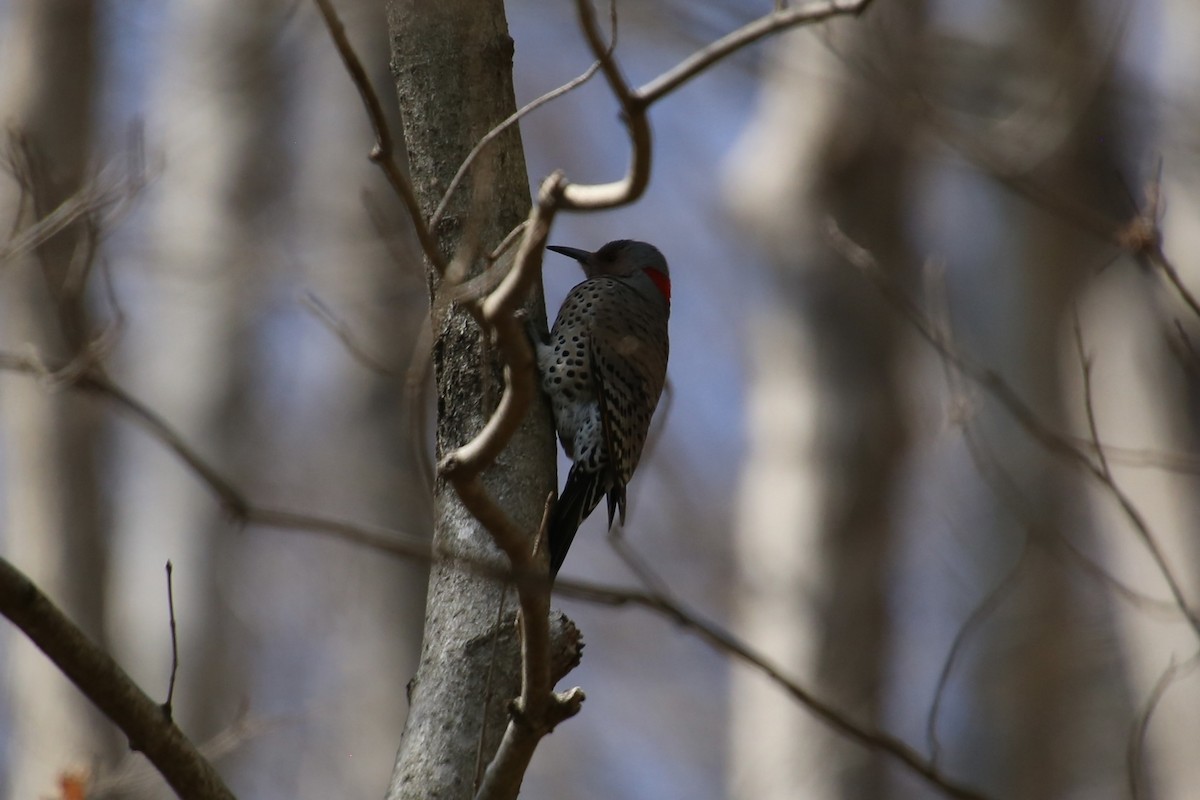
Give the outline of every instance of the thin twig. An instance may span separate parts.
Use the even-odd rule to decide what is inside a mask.
[[[493,681],[502,637],[498,633],[503,622],[503,614],[510,591],[508,585],[500,594],[494,626],[497,635],[493,635],[492,650],[485,681],[483,703],[484,707],[483,720],[487,719],[489,706],[494,699]],[[485,739],[488,726],[482,720],[476,750],[476,760],[473,786],[474,790],[478,791],[486,764],[485,759]]]
[[[159,416],[111,381],[87,373],[77,376],[68,387],[100,395],[132,415],[148,433],[171,449],[208,487],[235,516],[250,525],[321,533],[396,556],[428,560],[431,556],[427,542],[397,532],[284,510],[259,507],[248,501],[239,490],[207,463]],[[982,796],[952,784],[900,742],[858,726],[835,710],[820,703],[747,646],[678,605],[659,596],[624,592],[594,585],[583,585],[563,580],[557,586],[565,595],[611,606],[635,604],[664,615],[686,629],[698,633],[713,646],[761,670],[805,704],[814,703],[813,712],[847,735],[865,745],[887,751],[935,783],[943,787],[953,797],[974,798]],[[517,562],[510,577],[526,576],[517,584],[544,593],[549,582],[529,580],[528,557],[520,554],[521,532],[513,527],[504,530],[513,535],[506,541],[518,543]],[[28,357],[0,352],[0,368],[35,376],[47,373],[47,368]],[[573,713],[582,699],[582,692],[555,695],[557,714]],[[512,724],[523,730],[528,717]],[[534,615],[522,613],[524,621],[538,618]],[[525,642],[536,644],[537,640],[526,635]],[[487,514],[476,513],[488,525]],[[486,565],[470,565],[482,570]],[[525,570],[516,568],[524,562]],[[468,508],[478,511],[470,502]]]
[[[614,590],[608,587],[580,581],[561,579],[556,583],[555,591],[563,596],[612,607],[632,606],[652,611],[675,623],[679,628],[694,634],[718,652],[734,656],[762,673],[815,716],[844,737],[866,748],[887,755],[914,774],[921,777],[945,795],[962,800],[984,800],[987,796],[946,776],[933,764],[902,741],[888,734],[862,725],[785,674],[780,667],[725,630],[677,602],[659,594],[635,590]]]
[[[1112,475],[1107,458],[1105,448],[1100,445],[1100,440],[1094,405],[1092,401],[1092,361],[1085,349],[1080,319],[1076,308],[1073,318],[1072,332],[1077,355],[1079,360],[1085,401],[1085,410],[1088,430],[1097,460],[1098,469],[1105,479],[1112,481]]]
[[[516,111],[490,131],[477,142],[459,167],[428,223],[429,229],[436,230],[449,205],[451,199],[473,163],[480,153],[507,129],[535,110],[552,101],[567,94],[588,81],[600,70],[601,62],[597,60],[577,77],[537,98]],[[606,51],[610,56],[615,48],[617,40],[617,11],[616,0],[610,0],[610,40]]]
[[[774,12],[748,23],[705,47],[685,59],[676,66],[652,80],[637,90],[635,103],[642,108],[646,108],[698,75],[714,64],[764,37],[803,25],[814,24],[836,17],[861,15],[874,0],[855,0],[851,2],[840,2],[836,0],[820,0],[793,8],[783,8],[777,3]]]
[[[935,766],[939,763],[941,755],[941,743],[937,733],[938,720],[951,675],[968,640],[999,607],[1016,585],[1028,551],[1029,540],[1026,538],[1019,556],[1003,577],[979,602],[962,623],[954,637],[939,674],[933,698],[926,720],[926,739],[930,754],[930,761]]]
[[[331,535],[341,541],[368,547],[391,556],[427,561],[433,556],[426,541],[395,531],[285,510],[260,507],[253,504],[196,453],[162,419],[111,382],[90,383],[91,377],[86,375],[68,386],[77,390],[100,394],[130,413],[149,434],[169,448],[212,490],[227,508],[248,525]],[[635,605],[661,615],[702,638],[713,647],[758,669],[847,737],[865,746],[888,752],[955,798],[982,798],[980,794],[953,784],[903,744],[885,735],[862,728],[840,712],[813,699],[817,706],[809,706],[810,694],[764,658],[726,632],[720,630],[688,610],[658,596],[559,579],[554,590],[568,597],[607,606]],[[548,585],[544,573],[513,568],[509,573],[498,573],[488,564],[463,564],[469,568],[544,590]],[[0,368],[35,376],[43,373],[24,357],[0,352]],[[567,709],[575,708],[583,693],[567,695]]]
[[[940,361],[951,396],[952,416],[961,429],[968,453],[979,475],[1026,530],[1026,537],[1022,552],[1027,548],[1029,540],[1042,526],[1029,509],[1015,480],[988,452],[981,441],[969,415],[960,411],[971,406],[964,375],[943,357]],[[1174,603],[1148,596],[1128,586],[1085,553],[1067,535],[1057,535],[1053,541],[1063,548],[1085,575],[1097,581],[1138,610],[1148,610],[1178,618],[1179,610]],[[926,270],[931,322],[941,339],[956,348],[956,343],[944,279],[944,269],[929,264]]]
[[[1119,231],[1116,236],[1117,243],[1141,262],[1143,266],[1156,268],[1166,276],[1168,282],[1195,316],[1200,317],[1200,302],[1182,280],[1173,263],[1163,250],[1163,236],[1160,225],[1160,219],[1163,209],[1161,182],[1162,161],[1160,157],[1153,177],[1146,189],[1146,207],[1127,226]]]
[[[565,210],[600,210],[628,204],[640,198],[649,182],[652,151],[652,139],[645,108],[637,102],[636,95],[623,76],[612,52],[608,50],[596,20],[591,0],[575,0],[584,35],[605,76],[611,90],[621,108],[631,141],[631,160],[627,176],[619,181],[596,185],[567,184],[563,187],[560,207]]]
[[[518,582],[518,595],[521,606],[518,618],[521,637],[521,695],[513,705],[508,726],[475,794],[475,800],[515,800],[537,743],[560,723],[578,713],[585,698],[583,691],[577,687],[563,693],[554,692],[551,671],[549,625],[549,582],[545,580],[546,560],[542,554],[539,558],[539,574]],[[551,516],[553,498],[549,497],[545,503],[536,541],[544,536]],[[536,552],[523,550],[514,561],[532,565]],[[539,617],[531,619],[529,613],[537,613]]]
[[[384,376],[394,376],[398,372],[384,364],[368,352],[364,346],[358,341],[348,323],[341,319],[312,291],[304,291],[299,302],[313,314],[314,318],[330,331],[343,345],[353,358],[372,371]]]
[[[518,238],[523,232],[528,223],[528,220],[524,220],[517,224],[488,255],[488,262],[494,263],[516,242]]]
[[[0,558],[0,612],[22,631],[87,698],[128,737],[130,749],[142,752],[183,800],[234,800],[234,796],[211,765],[163,712],[163,708],[144,693],[109,655],[95,645],[22,573],[6,560]]]
[[[426,223],[418,200],[409,180],[396,160],[392,135],[382,105],[360,60],[348,38],[344,28],[330,0],[315,0],[330,36],[360,96],[375,136],[376,143],[369,154],[369,159],[379,167],[406,209],[426,258],[439,274],[445,273],[446,264],[430,228]]]
[[[1127,748],[1127,771],[1131,800],[1142,800],[1144,795],[1142,789],[1142,764],[1145,741],[1152,717],[1170,686],[1196,667],[1200,660],[1200,654],[1195,654],[1182,665],[1177,665],[1173,658],[1155,683],[1142,710],[1133,726]]]
[[[880,292],[909,322],[921,337],[944,359],[994,397],[1026,432],[1049,452],[1082,470],[1100,484],[1117,503],[1154,562],[1174,601],[1196,636],[1200,639],[1200,615],[1189,603],[1153,532],[1139,509],[1117,483],[1068,437],[1064,436],[1043,422],[1012,387],[995,371],[975,361],[941,337],[935,327],[899,286],[895,285],[879,266],[871,253],[850,240],[831,219],[827,221],[827,237],[833,248],[868,278]],[[1091,403],[1090,395],[1084,402]],[[1092,446],[1100,447],[1096,440]]]
[[[61,386],[105,399],[125,413],[143,430],[173,453],[211,492],[229,515],[245,524],[323,534],[405,558],[427,561],[432,557],[427,539],[407,533],[307,514],[256,506],[233,483],[210,464],[174,429],[162,417],[110,379],[92,370],[73,376]],[[21,355],[0,350],[0,369],[36,377],[58,376],[34,355]]]
[[[169,626],[171,642],[171,667],[168,690],[166,699],[162,706],[163,712],[168,720],[172,719],[173,699],[179,662],[178,652],[177,629],[174,604],[173,587],[173,567],[172,562],[168,560],[165,567],[167,582],[167,592],[169,616]]]
[[[1090,437],[1079,436],[1066,436],[1072,443],[1093,453],[1102,448],[1110,464],[1118,464],[1125,467],[1157,469],[1180,474],[1200,475],[1200,457],[1186,452],[1153,450],[1144,448],[1124,447],[1103,441],[1098,449]]]
[[[85,184],[77,191],[63,200],[52,210],[32,223],[13,231],[0,251],[0,264],[34,250],[55,236],[78,222],[103,214],[103,221],[107,224],[126,213],[152,176],[146,173],[136,173],[115,179],[103,174]],[[20,225],[19,216],[15,224]],[[25,180],[18,176],[18,182]],[[10,163],[9,170],[15,169]]]
[[[1176,268],[1160,246],[1155,251],[1151,257],[1151,262],[1162,271],[1193,314],[1200,318],[1200,302],[1183,282]]]

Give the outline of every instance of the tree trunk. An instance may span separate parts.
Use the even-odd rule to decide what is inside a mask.
[[[465,565],[470,562],[499,563],[490,535],[464,509],[450,485],[438,479],[434,499],[436,561],[431,568],[421,663],[410,687],[411,709],[388,792],[388,798],[471,797],[477,774],[496,748],[507,719],[507,706],[519,687],[511,633],[515,602],[510,598],[501,617],[503,586]],[[394,0],[388,9],[393,64],[413,182],[427,219],[464,158],[477,140],[516,109],[510,75],[513,51],[501,0],[450,0],[433,4],[422,0]],[[441,279],[431,271],[429,279],[434,306],[434,363],[438,404],[436,447],[439,458],[478,433],[499,399],[503,379],[472,318],[459,307],[437,310]],[[525,217],[531,201],[518,128],[512,127],[492,145],[484,170],[477,166],[474,175],[484,176],[486,199],[475,208],[468,199],[478,194],[470,179],[455,197],[436,233],[444,255],[455,253],[468,228],[476,231],[485,252]],[[536,532],[546,497],[555,485],[554,437],[547,408],[538,402],[499,460],[484,476],[486,487],[524,529]],[[540,285],[526,306],[533,319],[545,324]],[[506,646],[493,647],[500,619]]]

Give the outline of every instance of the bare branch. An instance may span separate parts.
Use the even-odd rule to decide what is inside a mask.
[[[933,698],[926,720],[926,738],[932,764],[937,765],[941,755],[941,743],[937,732],[938,720],[949,681],[960,655],[968,640],[999,607],[1015,587],[1028,551],[1028,538],[1026,538],[1019,557],[1000,580],[980,601],[964,620],[954,637],[939,674]]]
[[[1155,683],[1142,711],[1133,725],[1127,749],[1127,769],[1131,800],[1141,800],[1145,796],[1142,790],[1142,761],[1146,737],[1152,717],[1169,688],[1177,681],[1196,668],[1200,661],[1200,654],[1195,654],[1182,665],[1177,665],[1173,658]]]
[[[1022,551],[1024,555],[1030,541],[1043,526],[1030,509],[1012,475],[993,458],[978,436],[969,414],[963,411],[971,406],[968,389],[964,384],[965,378],[946,358],[940,360],[951,396],[951,419],[959,425],[971,460],[980,476],[1025,529],[1027,535]],[[1128,586],[1085,553],[1066,535],[1060,534],[1053,539],[1086,575],[1111,590],[1120,598],[1139,610],[1148,610],[1177,619],[1179,610],[1174,603],[1148,596]],[[945,286],[944,270],[938,265],[929,264],[926,271],[931,321],[941,339],[957,348]],[[942,685],[939,680],[939,690],[935,694],[934,706],[938,704]],[[1017,575],[1015,565],[1011,576]]]
[[[468,154],[454,176],[429,221],[429,228],[435,231],[446,211],[453,195],[473,163],[480,153],[507,129],[538,108],[572,91],[592,78],[601,67],[601,63],[598,59],[584,73],[535,99],[512,114],[481,138]],[[616,0],[610,0],[610,27],[611,31],[606,52],[610,56],[617,43],[617,19]]]
[[[428,562],[434,557],[428,540],[403,532],[359,522],[351,522],[288,510],[248,505],[242,518],[248,526],[321,534],[347,543],[369,548],[378,552],[409,560]]]
[[[1141,448],[1124,447],[1105,442],[1099,445],[1105,452],[1107,460],[1112,464],[1135,468],[1150,468],[1182,474],[1200,475],[1200,456],[1178,451],[1164,451]],[[1099,450],[1090,437],[1076,436],[1067,436],[1068,440],[1089,452],[1095,452]]]
[[[379,167],[403,204],[413,225],[419,242],[426,257],[440,275],[447,266],[429,226],[425,222],[418,199],[405,173],[396,160],[393,141],[383,108],[366,72],[347,36],[344,28],[330,0],[315,0],[333,42],[361,98],[377,142],[369,154],[369,159]]]
[[[173,585],[173,567],[172,562],[168,560],[165,567],[167,582],[167,591],[169,618],[169,629],[171,641],[171,668],[167,696],[162,706],[163,712],[168,719],[172,719],[173,707],[173,700],[179,663],[177,631],[174,602]]]
[[[466,480],[477,475],[498,456],[523,418],[534,396],[535,386],[532,349],[516,313],[539,273],[542,255],[552,220],[566,183],[561,173],[554,173],[544,182],[527,226],[513,266],[498,286],[479,306],[479,315],[484,324],[494,333],[505,362],[505,389],[498,408],[478,435],[470,442],[447,455],[438,470],[453,481]]]
[[[34,250],[77,222],[99,217],[100,221],[93,229],[110,225],[126,213],[154,175],[142,162],[139,153],[131,158],[131,164],[120,167],[108,167],[52,209],[47,209],[28,225],[21,226],[24,214],[14,214],[14,225],[0,250],[0,264]],[[12,175],[22,191],[22,201],[37,205],[31,165],[31,144],[20,134],[10,133],[3,159],[3,169]]]
[[[679,64],[638,89],[636,93],[636,104],[642,108],[648,107],[719,61],[741,49],[767,36],[795,27],[822,22],[838,16],[859,16],[870,6],[873,0],[854,0],[848,3],[835,0],[820,0],[793,8],[784,8],[777,1],[774,12],[751,22],[710,44],[688,57]]]
[[[1183,282],[1173,263],[1167,256],[1159,244],[1149,257],[1150,262],[1164,273],[1170,283],[1195,316],[1200,317],[1200,303],[1197,299]]]
[[[893,283],[880,267],[870,252],[853,242],[830,219],[827,223],[827,235],[832,247],[865,275],[939,355],[993,396],[1028,434],[1050,452],[1082,470],[1100,484],[1116,502],[1151,556],[1175,603],[1196,635],[1200,639],[1200,615],[1189,603],[1157,540],[1141,512],[1110,475],[1070,439],[1045,424],[1008,383],[995,371],[975,361],[948,342],[901,288]],[[1099,440],[1093,442],[1093,447],[1099,448]]]
[[[314,318],[330,331],[344,346],[353,358],[369,369],[381,375],[388,376],[396,375],[397,371],[387,366],[368,352],[355,336],[349,324],[340,318],[312,291],[304,291],[299,302],[313,314]]]
[[[676,601],[657,593],[632,590],[617,590],[591,583],[562,579],[556,583],[555,590],[560,595],[598,604],[616,607],[629,606],[639,607],[661,615],[683,629],[694,634],[718,652],[733,656],[756,669],[838,733],[868,749],[885,754],[947,796],[961,800],[986,800],[987,795],[948,778],[934,765],[902,741],[886,733],[863,726],[786,675],[780,667],[717,625],[703,618]]]
[[[158,414],[97,370],[90,368],[62,379],[64,387],[101,397],[129,415],[134,422],[178,457],[216,497],[226,511],[234,518],[250,525],[304,531],[326,535],[402,557],[428,561],[431,556],[429,544],[424,538],[393,530],[388,530],[311,515],[256,506],[228,479],[209,463],[173,428]],[[52,372],[34,356],[26,356],[0,351],[0,369],[38,377],[58,377],[62,372]]]
[[[429,561],[432,555],[426,541],[390,530],[279,509],[257,507],[187,445],[182,438],[157,415],[109,380],[85,373],[66,385],[76,390],[99,394],[131,414],[152,436],[166,445],[215,493],[229,511],[249,525],[319,533],[398,557]],[[560,580],[555,588],[563,595],[607,606],[636,605],[663,616],[704,639],[714,648],[743,660],[764,673],[835,728],[861,744],[888,752],[955,798],[982,798],[978,794],[947,781],[932,765],[924,764],[906,745],[877,732],[859,728],[853,721],[818,700],[762,657],[730,635],[662,596]],[[550,727],[576,711],[583,697],[580,691],[555,696],[539,730],[529,726],[530,714],[513,719],[505,758],[495,767],[493,786],[503,783],[499,778],[514,775],[514,764],[527,760],[532,753],[531,738],[540,738]],[[479,485],[467,485],[464,504],[508,544],[516,544],[517,563],[508,574],[494,573],[497,578],[516,579],[528,596],[546,592],[546,577],[531,570],[533,553],[526,555],[524,534],[505,517],[493,518],[488,515],[495,505],[481,492],[482,506],[467,501]],[[0,368],[35,376],[47,373],[46,368],[26,357],[0,352]],[[471,565],[467,567],[493,574],[487,565]],[[538,618],[523,612],[522,623]],[[525,641],[536,643],[540,639],[526,635]]]
[[[1160,158],[1158,165],[1158,172],[1145,189],[1146,204],[1144,209],[1123,228],[1117,231],[1115,238],[1118,245],[1131,254],[1148,270],[1156,269],[1162,272],[1166,279],[1194,315],[1200,318],[1200,302],[1184,283],[1173,263],[1164,252],[1160,219],[1163,208],[1161,188],[1161,171],[1162,163]]]
[[[7,561],[0,558],[0,612],[17,626],[83,693],[105,716],[117,725],[128,738],[131,749],[142,752],[158,770],[178,795],[185,800],[233,800],[234,796],[212,766],[174,724],[161,706],[146,695],[110,657],[91,642],[27,577]]]
[[[1073,338],[1080,364],[1083,385],[1085,410],[1088,428],[1097,461],[1096,462],[1099,471],[1104,478],[1111,481],[1112,477],[1104,447],[1100,445],[1100,441],[1094,406],[1092,399],[1092,361],[1085,350],[1081,325],[1077,311],[1073,314],[1073,323],[1072,328]]]
[[[904,756],[889,747],[896,744],[920,762],[918,773],[954,797],[955,786],[946,787],[930,776],[937,776],[937,742],[934,728],[937,702],[931,712],[929,728],[933,753],[930,762],[924,762],[919,755],[897,740],[881,743],[888,738],[885,734],[860,727],[843,712],[816,699],[812,694],[784,676],[781,671],[753,652],[746,644],[690,611],[672,595],[665,581],[621,534],[615,532],[609,535],[609,543],[642,584],[645,591],[637,593],[622,593],[631,602],[648,601],[654,604],[642,606],[664,614],[682,627],[697,634],[711,646],[760,670],[837,731],[867,747],[875,747],[898,758],[910,768],[917,766],[906,761]],[[956,639],[939,684],[939,692],[947,679],[955,653],[962,639],[969,635],[966,629],[985,613],[976,609]],[[825,716],[825,712],[836,715],[846,727],[841,727]],[[562,587],[568,595],[581,584],[568,584]],[[603,602],[594,596],[585,599]]]
[[[598,61],[611,89],[621,108],[631,141],[631,162],[626,178],[615,182],[595,185],[569,184],[563,188],[561,206],[565,210],[600,210],[628,204],[640,198],[649,182],[652,151],[652,139],[645,107],[638,103],[636,95],[623,76],[612,52],[608,50],[598,26],[591,0],[576,0],[581,26],[588,43]]]

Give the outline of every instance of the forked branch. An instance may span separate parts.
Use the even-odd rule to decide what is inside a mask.
[[[142,752],[183,800],[234,800],[234,796],[213,767],[176,726],[160,705],[147,696],[109,655],[92,643],[29,579],[6,560],[0,559],[0,612],[17,626],[92,703],[126,735],[131,749]]]

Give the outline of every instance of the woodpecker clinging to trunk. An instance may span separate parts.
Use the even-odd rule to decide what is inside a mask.
[[[602,496],[607,495],[610,527],[617,511],[625,522],[626,488],[641,456],[653,414],[664,385],[668,356],[668,321],[670,309],[670,283],[667,261],[655,247],[640,241],[622,240],[610,242],[594,253],[574,248],[552,246],[548,248],[580,262],[587,278],[568,293],[546,342],[535,341],[536,357],[544,391],[549,396],[559,437],[573,464],[549,522],[548,537],[551,576],[557,574],[581,522],[593,511]]]

